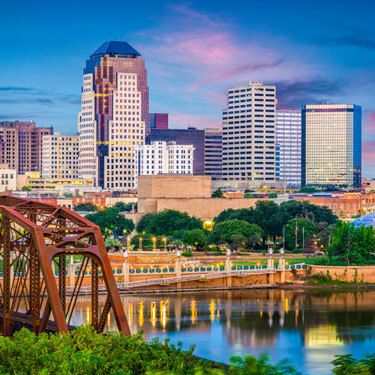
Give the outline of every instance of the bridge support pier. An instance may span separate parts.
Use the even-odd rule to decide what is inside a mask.
[[[181,255],[179,250],[177,250],[176,254],[177,256],[175,266],[176,277],[179,278],[182,276],[181,258]],[[181,282],[177,282],[177,289],[181,289],[182,285],[181,286]]]
[[[285,271],[285,259],[281,259],[283,258],[279,259],[279,263],[278,267],[280,271],[280,283],[282,284],[286,282]]]
[[[127,284],[130,280],[129,279],[129,267],[128,254],[125,250],[124,255],[124,262],[122,268],[123,278],[123,282]]]

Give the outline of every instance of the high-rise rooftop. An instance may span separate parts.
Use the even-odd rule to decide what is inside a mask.
[[[141,56],[139,52],[126,42],[120,41],[107,41],[100,46],[94,53],[90,55],[90,58],[94,58],[100,56],[108,55],[114,57],[124,57],[133,58]]]

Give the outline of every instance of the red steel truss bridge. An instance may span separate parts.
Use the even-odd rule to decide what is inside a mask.
[[[117,323],[118,329],[125,334],[130,334],[129,328],[101,233],[99,227],[69,209],[28,199],[22,199],[0,194],[0,271],[2,275],[0,279],[0,331],[5,336],[12,335],[15,330],[25,326],[37,333],[44,331],[68,331],[72,326],[74,310],[84,279],[87,281],[88,273],[91,289],[91,324],[97,332],[103,332],[107,322],[108,314],[112,311]],[[67,261],[71,256],[79,257],[82,261],[72,289],[67,294]],[[104,305],[99,305],[99,279],[105,286],[107,296]]]

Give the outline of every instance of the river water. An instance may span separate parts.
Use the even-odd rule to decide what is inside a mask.
[[[289,358],[302,374],[329,374],[332,367],[331,362],[336,354],[352,354],[358,358],[368,353],[375,352],[375,291],[350,291],[342,292],[320,289],[318,290],[258,290],[236,291],[215,291],[196,293],[178,293],[162,295],[131,295],[122,297],[125,309],[132,332],[143,330],[145,339],[149,340],[155,337],[162,339],[169,338],[172,343],[182,342],[185,348],[196,345],[195,354],[201,357],[228,363],[230,356],[250,354],[257,355],[265,351],[271,357],[273,364],[284,358]],[[74,318],[74,324],[85,324],[90,317],[90,303],[88,298],[79,298]],[[114,318],[109,316],[109,326],[115,330]]]

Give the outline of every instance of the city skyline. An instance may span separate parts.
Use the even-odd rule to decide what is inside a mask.
[[[58,8],[52,4],[31,10],[31,4],[24,2],[16,12],[11,4],[4,5],[4,13],[13,17],[4,17],[4,25],[0,34],[4,42],[0,62],[2,73],[0,80],[0,120],[35,120],[39,126],[53,125],[57,131],[76,133],[82,71],[86,57],[102,43],[108,40],[122,40],[128,42],[141,53],[145,60],[149,76],[150,98],[150,112],[169,112],[171,127],[183,128],[190,124],[199,128],[220,126],[226,91],[229,87],[245,80],[258,80],[278,86],[279,108],[298,108],[303,104],[327,102],[359,104],[364,108],[363,142],[364,176],[374,177],[375,113],[374,93],[375,32],[371,28],[370,19],[374,6],[367,2],[356,8],[347,1],[325,3],[324,14],[316,3],[296,7],[291,1],[280,5],[275,1],[269,2],[267,6],[260,4],[243,5],[233,3],[215,2],[215,9],[207,2],[182,3],[175,5],[164,1],[161,6],[148,2],[140,4],[126,4],[126,13],[123,4],[115,2],[110,8],[98,13],[95,0],[91,7],[63,5]],[[28,18],[37,12],[44,21],[41,25],[36,24],[31,28],[24,26]],[[80,22],[80,12],[84,9],[92,16],[90,24],[84,25]],[[104,26],[98,28],[99,17]],[[119,12],[113,12],[114,5]],[[319,30],[315,27],[319,20]]]

